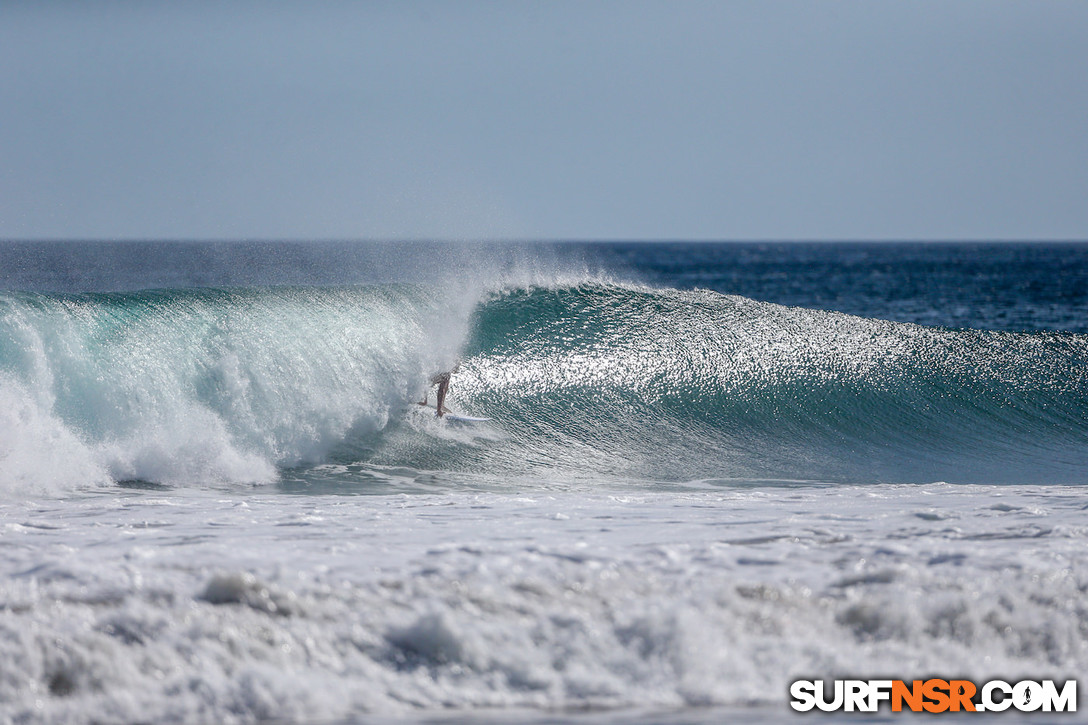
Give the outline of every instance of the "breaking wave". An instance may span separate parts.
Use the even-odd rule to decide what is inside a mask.
[[[706,291],[683,291],[586,281],[514,287],[465,296],[415,284],[171,290],[105,294],[0,293],[0,486],[10,491],[64,489],[112,481],[144,481],[171,485],[327,481],[350,486],[442,473],[450,480],[648,481],[653,482],[734,481],[1083,483],[1088,461],[1088,336],[1059,333],[1016,333],[935,328],[770,304]],[[461,359],[449,402],[455,409],[493,418],[487,425],[459,428],[433,420],[412,404],[433,372]]]

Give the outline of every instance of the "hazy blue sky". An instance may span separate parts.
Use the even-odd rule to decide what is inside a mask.
[[[513,2],[489,3],[7,2],[0,3],[0,238],[322,238],[985,239],[1088,238],[1088,2],[999,2]]]

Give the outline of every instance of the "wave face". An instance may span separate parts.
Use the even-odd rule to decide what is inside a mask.
[[[506,486],[530,480],[578,486],[586,482],[745,482],[760,481],[879,482],[1083,483],[1088,464],[1088,336],[1056,333],[1009,333],[931,328],[770,304],[711,292],[645,288],[601,282],[515,287],[483,294],[454,294],[415,284],[320,288],[205,289],[78,295],[3,293],[0,299],[0,486],[29,490],[132,480],[178,485],[230,482],[361,486],[427,480]],[[433,371],[447,368],[461,358],[448,405],[494,419],[488,425],[461,427],[440,423],[412,404]]]
[[[703,478],[767,478],[865,482],[899,480],[1082,481],[1088,441],[1087,337],[943,330],[781,306],[701,291],[643,290],[591,284],[577,287],[518,290],[495,297],[479,310],[467,350],[472,357],[471,377],[465,384],[475,407],[496,413],[526,449],[543,439],[580,461],[587,440],[597,461],[619,475],[668,480]]]

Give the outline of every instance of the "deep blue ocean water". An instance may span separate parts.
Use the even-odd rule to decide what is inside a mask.
[[[625,244],[591,245],[586,254],[603,260],[607,266],[638,270],[652,283],[683,289],[699,287],[785,305],[846,312],[853,315],[929,325],[996,330],[1055,330],[1083,333],[1088,329],[1088,244],[1002,243],[845,243]]]
[[[1088,331],[1088,243],[748,242],[598,242],[475,244],[438,243],[280,242],[58,242],[0,243],[0,289],[69,292],[266,285],[339,285],[399,280],[436,281],[478,262],[480,268],[496,271],[529,261],[563,270],[605,270],[625,279],[678,289],[701,288],[784,305],[845,312],[854,315],[921,324],[1000,330],[1054,330],[1083,333]]]

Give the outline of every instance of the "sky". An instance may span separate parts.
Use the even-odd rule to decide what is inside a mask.
[[[6,0],[0,4],[0,239],[421,239],[1088,240],[1088,2],[1043,0],[612,2],[99,2]]]

